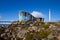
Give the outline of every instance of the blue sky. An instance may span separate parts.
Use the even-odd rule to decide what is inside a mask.
[[[34,11],[42,12],[45,16],[44,19],[45,17],[45,21],[48,21],[48,12],[50,7],[52,17],[51,20],[51,21],[60,20],[60,0],[0,0],[0,20],[18,20],[18,16],[19,10],[23,10],[27,11],[31,13]]]

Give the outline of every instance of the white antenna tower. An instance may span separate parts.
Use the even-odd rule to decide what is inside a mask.
[[[18,16],[19,14],[19,22],[20,20],[20,10]]]
[[[51,12],[49,8],[49,21],[51,21]]]

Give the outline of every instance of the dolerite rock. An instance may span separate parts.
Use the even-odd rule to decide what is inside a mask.
[[[28,33],[29,34],[33,36],[34,39],[38,39],[40,38],[36,35],[35,34],[43,30],[45,30],[43,27],[39,26],[38,27],[33,24],[37,23],[32,21],[24,22],[22,22],[26,24],[20,24],[22,23],[18,21],[14,21],[13,23],[8,26],[2,27],[0,27],[0,40],[24,40],[27,34],[28,37]],[[32,35],[32,34],[33,34],[34,35]]]
[[[23,39],[25,35],[26,31],[22,29],[21,28],[18,23],[19,22],[15,22],[18,24],[12,24],[7,27],[6,26],[4,27],[0,27],[0,40],[23,40]]]

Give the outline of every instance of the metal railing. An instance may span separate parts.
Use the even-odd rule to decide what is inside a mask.
[[[14,21],[0,21],[0,24],[10,24]]]

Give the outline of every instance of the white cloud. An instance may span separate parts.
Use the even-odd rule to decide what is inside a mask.
[[[31,14],[35,17],[37,18],[41,17],[44,18],[44,16],[41,12],[35,11],[34,10]]]

